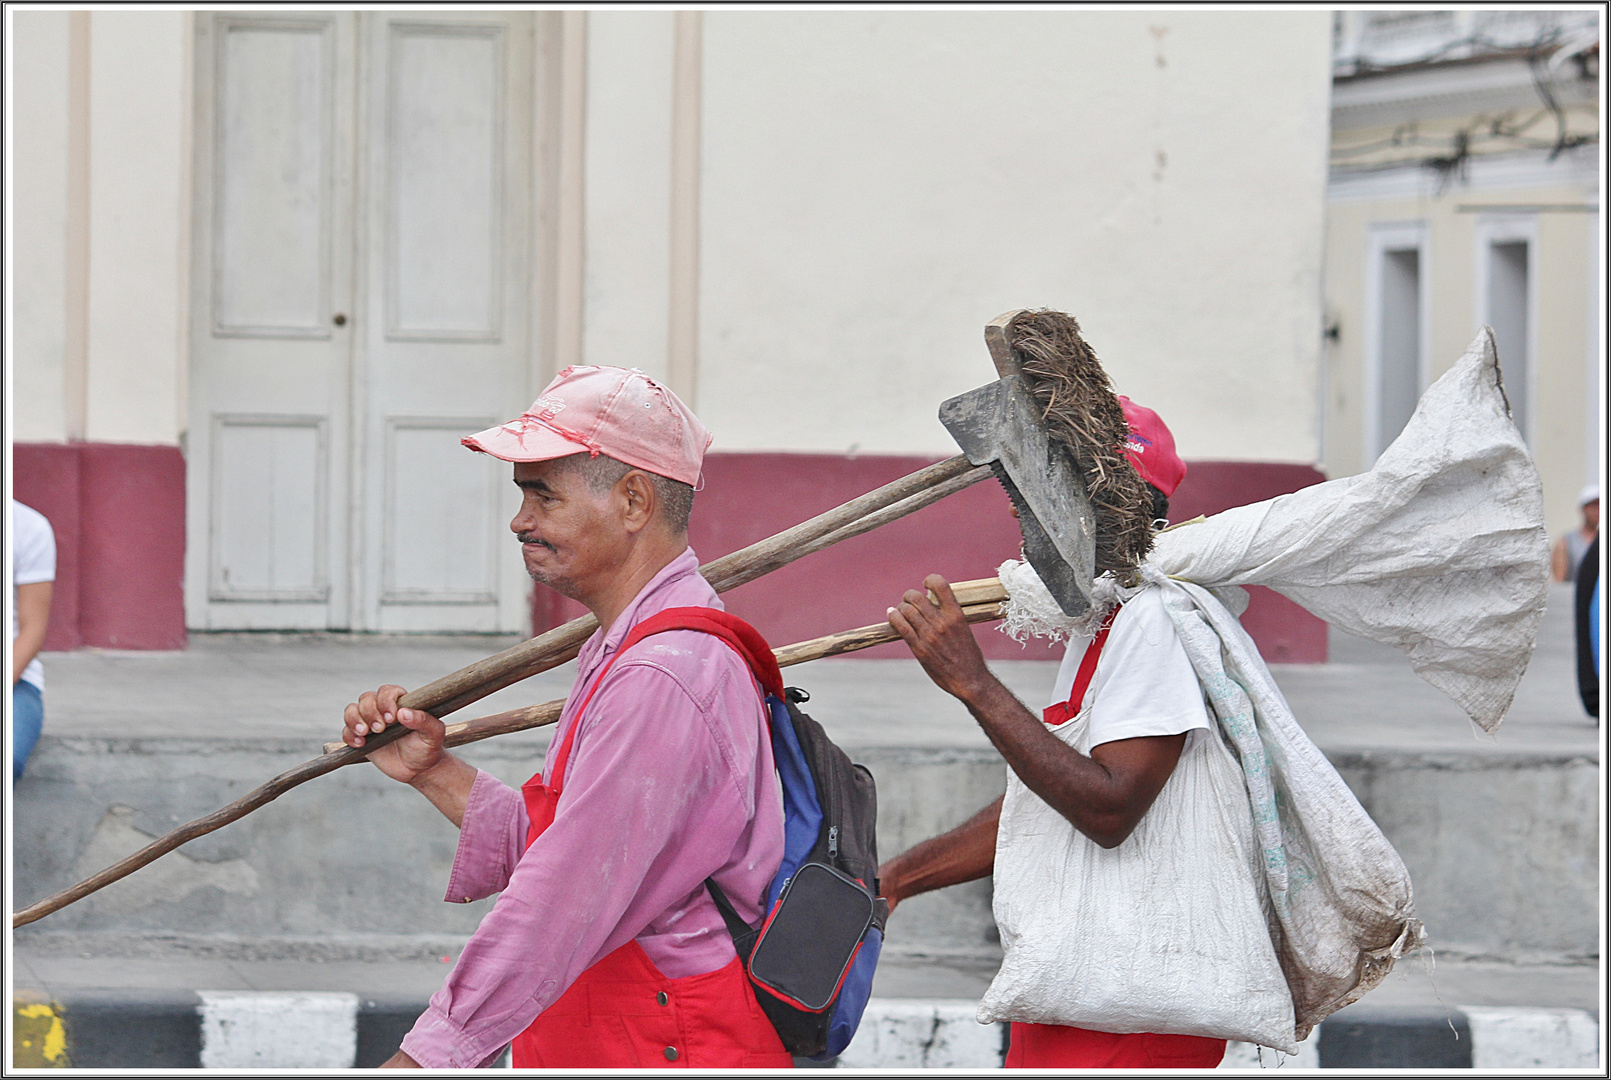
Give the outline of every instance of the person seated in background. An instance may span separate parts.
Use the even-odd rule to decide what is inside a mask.
[[[43,670],[37,656],[44,642],[48,623],[57,551],[51,524],[36,510],[12,499],[13,572],[12,583],[13,642],[13,767],[13,782],[20,778],[39,738],[43,721]]]
[[[1576,580],[1578,569],[1589,546],[1598,535],[1600,495],[1598,485],[1591,484],[1585,487],[1580,494],[1578,504],[1582,519],[1581,527],[1558,538],[1551,551],[1551,565],[1552,579],[1558,583]]]

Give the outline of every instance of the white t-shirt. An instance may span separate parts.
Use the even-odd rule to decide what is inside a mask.
[[[20,585],[54,581],[56,552],[53,530],[48,520],[37,511],[13,499],[11,503],[13,550],[13,569],[11,595],[12,637],[14,642],[20,630],[17,614],[16,587]],[[43,668],[36,656],[26,667],[20,678],[44,690]]]
[[[1084,701],[1091,709],[1085,744],[1092,748],[1107,742],[1139,737],[1171,735],[1209,729],[1209,717],[1198,680],[1157,588],[1145,589],[1125,603],[1116,615]],[[1056,680],[1051,704],[1067,701],[1091,637],[1070,640]]]

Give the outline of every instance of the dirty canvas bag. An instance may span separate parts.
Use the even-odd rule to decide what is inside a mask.
[[[1239,762],[1264,879],[1263,900],[1269,935],[1291,996],[1295,1039],[1301,1040],[1325,1017],[1362,996],[1384,978],[1396,960],[1420,945],[1425,934],[1414,914],[1413,890],[1406,866],[1328,760],[1301,729],[1253,643],[1235,616],[1202,587],[1155,579],[1220,730]]]
[[[994,910],[1004,950],[1003,964],[979,1007],[978,1020],[1070,1025],[1117,1033],[1157,1032],[1237,1039],[1295,1052],[1292,1001],[1267,928],[1263,878],[1248,797],[1237,762],[1216,731],[1195,735],[1148,813],[1124,842],[1111,850],[1099,847],[1032,792],[1010,771],[998,829]],[[1047,729],[1082,753],[1088,753],[1089,701],[1074,720]]]

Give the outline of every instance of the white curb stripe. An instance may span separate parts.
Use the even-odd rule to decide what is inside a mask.
[[[1000,1024],[981,1025],[976,1018],[978,1002],[968,1000],[875,998],[869,1001],[853,1041],[839,1057],[837,1063],[842,1068],[918,1069],[923,1068],[994,1069],[1002,1067],[1002,1037]]]
[[[1268,1048],[1262,1048],[1255,1044],[1237,1041],[1228,1041],[1226,1052],[1219,1068],[1236,1069],[1282,1068],[1293,1069],[1316,1069],[1320,1068],[1318,1045],[1318,1027],[1311,1031],[1309,1037],[1300,1044],[1296,1055],[1289,1056]]]
[[[1585,1011],[1576,1009],[1509,1008],[1461,1006],[1468,1019],[1472,1037],[1473,1067],[1477,1069],[1591,1069],[1599,1066],[1599,1029],[1594,1017]]]
[[[260,1068],[353,1068],[356,1054],[358,994],[331,992],[305,992],[199,991],[201,1022],[201,1067],[223,1069]]]

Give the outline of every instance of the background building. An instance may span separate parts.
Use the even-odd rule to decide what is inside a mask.
[[[1577,492],[1599,477],[1602,352],[1600,158],[1599,11],[1355,11],[1336,14],[1326,274],[1328,338],[1323,468],[1333,477],[1367,469],[1407,420],[1421,391],[1455,361],[1480,326],[1495,330],[1508,399],[1542,475],[1548,524],[1553,535],[1575,526]]]
[[[1177,518],[1265,497],[1369,465],[1361,399],[1365,306],[1354,286],[1370,224],[1458,214],[1436,190],[1389,209],[1347,200],[1335,139],[1327,242],[1327,147],[1335,39],[1330,12],[1317,11],[82,12],[8,11],[12,40],[14,473],[17,494],[53,518],[62,555],[52,646],[175,647],[190,629],[523,630],[565,618],[575,606],[527,582],[504,531],[516,499],[501,465],[458,449],[459,436],[519,413],[559,367],[586,362],[640,366],[689,400],[718,436],[694,520],[694,547],[710,559],[955,450],[935,416],[938,401],[989,380],[981,326],[1007,308],[1049,306],[1076,313],[1120,389],[1168,419],[1193,470],[1174,503]],[[984,577],[1018,545],[1001,493],[984,484],[904,522],[808,559],[731,595],[731,605],[779,642],[871,622],[926,571]],[[1534,410],[1572,393],[1572,431],[1539,448],[1554,506],[1585,469],[1591,327],[1592,215],[1537,212],[1538,245],[1570,229],[1570,344],[1557,346],[1541,314]],[[1274,594],[1262,594],[1246,619],[1271,660],[1323,659],[1324,627]],[[1478,316],[1453,301],[1429,315],[1422,382],[1459,354]],[[1549,165],[1573,193],[1516,195],[1530,202],[1583,202],[1595,151],[1566,148]],[[1337,342],[1323,349],[1322,269]],[[984,633],[993,655],[1044,655]],[[1572,137],[1595,130],[1593,113],[1570,120]],[[1369,76],[1339,81],[1340,102]]]

